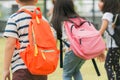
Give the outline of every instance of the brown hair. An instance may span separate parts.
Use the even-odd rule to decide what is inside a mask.
[[[54,7],[53,14],[52,18],[51,23],[54,29],[56,30],[57,34],[57,38],[60,39],[61,39],[62,35],[62,26],[63,28],[62,23],[64,21],[69,20],[69,18],[79,18],[80,17],[76,12],[74,7],[73,0],[56,0]]]
[[[104,3],[102,11],[103,13],[107,12],[111,12],[113,14],[119,14],[120,12],[120,1],[118,0],[100,0]]]

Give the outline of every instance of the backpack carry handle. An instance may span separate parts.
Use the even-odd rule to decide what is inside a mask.
[[[68,22],[72,23],[76,26],[74,27],[79,27],[83,25],[84,23],[88,22],[90,25],[90,22],[85,20],[86,21],[81,21],[81,19],[78,20],[80,20],[80,24],[79,25],[77,24],[73,21],[69,19]]]

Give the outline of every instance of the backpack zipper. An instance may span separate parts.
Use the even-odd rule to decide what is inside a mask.
[[[38,50],[35,37],[34,26],[32,24],[32,35],[35,48],[34,56],[37,56],[38,54]],[[40,22],[38,16],[36,16],[36,20],[39,25]]]
[[[36,16],[36,20],[39,25],[40,21],[38,17],[39,16]]]
[[[46,60],[45,54],[43,54],[47,52],[48,54],[50,52],[54,52],[56,50],[41,50],[43,59]]]

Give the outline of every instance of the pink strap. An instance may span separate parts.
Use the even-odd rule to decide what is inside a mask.
[[[73,35],[71,33],[69,25],[72,26],[72,23],[69,23],[68,21],[65,21],[64,24],[65,26],[64,26],[66,30],[69,35]],[[71,24],[71,25],[70,24]]]

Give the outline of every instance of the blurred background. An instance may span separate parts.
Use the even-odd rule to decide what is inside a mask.
[[[95,24],[97,29],[99,28],[100,21],[101,17],[101,12],[99,11],[98,4],[98,0],[74,0],[75,8],[76,10],[80,15],[81,16],[86,18]],[[16,0],[0,0],[0,32],[1,34],[4,30],[6,22],[9,16],[13,13],[17,11],[19,7],[18,6],[15,1]],[[50,18],[47,16],[48,11],[53,7],[53,5],[51,1],[52,0],[39,0],[37,6],[40,6],[44,16],[48,19]]]
[[[0,0],[0,80],[2,79],[2,75],[3,63],[3,56],[5,44],[5,39],[3,38],[2,37],[8,17],[19,9],[19,7],[16,3],[15,0]],[[94,24],[97,30],[98,29],[100,28],[101,20],[102,13],[99,11],[98,4],[98,0],[74,0],[75,8],[75,9],[81,17],[85,17],[88,20],[94,23]],[[106,73],[104,67],[104,62],[102,62],[102,63],[96,60],[97,62],[98,67],[101,74],[101,76],[97,76],[97,75],[91,60],[88,60],[83,66],[81,70],[83,76],[83,80],[107,80],[106,75]],[[37,6],[39,6],[40,7],[42,12],[45,18],[46,17],[50,22],[50,16],[47,15],[51,8],[53,8],[53,5],[51,0],[38,0],[38,2]],[[54,74],[49,75],[49,79],[47,80],[62,80],[62,69],[58,66],[57,70],[53,73]]]

